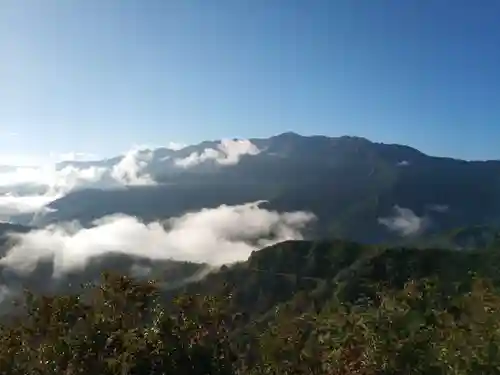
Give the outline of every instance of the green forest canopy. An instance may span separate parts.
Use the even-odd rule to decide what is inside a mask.
[[[100,284],[86,286],[80,294],[43,296],[26,293],[22,313],[4,320],[0,337],[0,373],[9,374],[213,374],[500,374],[500,297],[493,271],[499,263],[491,252],[459,252],[443,250],[379,249],[341,241],[312,243],[297,241],[280,244],[253,254],[249,261],[224,269],[180,290],[164,292],[153,282],[139,282],[117,274],[104,274]]]

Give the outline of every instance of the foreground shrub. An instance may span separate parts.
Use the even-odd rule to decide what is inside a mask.
[[[175,301],[167,312],[158,302],[158,291],[153,283],[139,284],[126,277],[108,274],[103,277],[101,285],[92,287],[87,286],[83,295],[44,297],[26,293],[23,315],[12,320],[0,330],[0,374],[100,374],[130,374],[145,375],[174,373],[179,374],[232,374],[234,358],[229,348],[223,308],[214,299],[198,297],[181,298]]]

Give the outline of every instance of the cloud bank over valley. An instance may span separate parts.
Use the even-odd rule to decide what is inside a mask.
[[[33,272],[40,262],[49,260],[53,262],[53,277],[57,278],[68,272],[77,272],[83,270],[91,260],[109,253],[116,253],[158,260],[173,260],[209,263],[213,265],[220,265],[247,259],[251,252],[272,244],[286,240],[302,239],[304,229],[316,219],[312,213],[301,211],[281,213],[261,208],[262,201],[233,206],[223,205],[216,208],[207,209],[168,219],[163,223],[156,222],[144,223],[133,217],[122,215],[113,215],[96,220],[91,228],[82,228],[76,223],[67,223],[54,225],[24,233],[11,234],[14,244],[0,261],[0,265],[23,275]]]

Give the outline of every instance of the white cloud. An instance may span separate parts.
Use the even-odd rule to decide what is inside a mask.
[[[379,223],[386,226],[390,230],[398,233],[403,236],[406,236],[420,233],[424,228],[427,222],[426,218],[419,217],[410,209],[401,207],[396,205],[394,208],[394,214],[392,217],[380,218],[378,220]]]
[[[260,150],[253,143],[248,140],[232,140],[228,139],[226,140],[222,140],[217,147],[217,149],[209,148],[200,153],[194,152],[187,157],[182,159],[176,159],[175,164],[180,167],[188,168],[204,162],[208,160],[212,160],[221,165],[233,165],[237,164],[243,155],[256,155],[260,153]]]
[[[96,182],[100,180],[106,172],[106,168],[93,167],[83,168],[79,168],[72,166],[67,166],[61,169],[57,169],[51,164],[46,166],[30,167],[21,167],[15,168],[11,171],[4,173],[0,173],[0,186],[5,187],[9,186],[14,187],[22,185],[36,185],[45,186],[50,191],[56,194],[60,192],[66,192],[78,186]]]
[[[51,188],[55,193],[62,194],[74,190],[75,188],[88,187],[99,185],[106,173],[108,169],[101,167],[76,168],[72,166],[65,166],[63,169],[56,171]]]
[[[151,185],[155,183],[151,176],[143,172],[152,158],[152,153],[148,150],[133,149],[124,155],[120,162],[112,167],[111,175],[115,180],[125,185]]]
[[[11,172],[4,173],[0,174],[0,186],[3,191],[9,191],[0,196],[0,217],[5,220],[9,216],[17,214],[43,212],[42,208],[49,203],[78,188],[98,186],[103,186],[103,177],[106,172],[105,168],[92,167],[81,169],[71,166],[67,166],[61,170],[57,170],[52,166],[43,166],[41,167],[20,167]],[[28,189],[28,193],[24,192]]]
[[[136,145],[128,152],[114,165],[97,164],[93,166],[88,163],[79,164],[78,162],[87,162],[100,161],[98,155],[83,152],[49,153],[43,157],[39,155],[17,154],[0,154],[0,220],[8,220],[10,216],[24,213],[43,214],[46,210],[44,206],[76,189],[89,188],[115,188],[133,185],[150,185],[155,184],[154,179],[146,170],[152,158],[154,148],[163,147],[175,150],[185,147],[183,143],[170,142],[165,146],[151,147],[151,145]],[[67,164],[63,168],[57,167],[61,161],[76,162]],[[165,157],[160,161],[164,161],[169,158]]]
[[[44,206],[52,201],[57,198],[57,196],[43,195],[21,196],[17,196],[10,194],[0,195],[0,220],[8,220],[10,216],[19,214],[28,213],[33,213],[42,210]]]
[[[169,142],[166,147],[167,148],[176,151],[186,147],[187,145],[183,143],[175,142]]]
[[[399,162],[398,161],[397,166],[406,167],[404,166],[409,166],[410,164],[410,162],[406,160],[404,160]]]
[[[21,213],[43,213],[42,207],[76,189],[89,188],[114,188],[131,185],[150,185],[155,183],[152,177],[144,171],[151,159],[152,151],[135,148],[125,154],[119,162],[113,166],[96,166],[80,167],[76,164],[69,164],[62,168],[58,168],[55,164],[61,161],[79,161],[94,159],[95,155],[80,153],[50,154],[48,160],[36,165],[7,168],[0,169],[0,218],[4,220],[9,216]]]
[[[97,160],[97,155],[75,152],[63,154],[50,153],[48,157],[41,162],[35,163],[35,158],[25,157],[24,159],[17,157],[13,158],[18,162],[16,167],[4,167],[0,169],[0,218],[5,220],[8,216],[20,213],[43,213],[42,208],[52,201],[61,197],[74,190],[84,188],[115,188],[123,186],[140,185],[151,185],[155,184],[154,178],[148,173],[147,169],[152,160],[153,152],[151,148],[143,145],[136,145],[119,160],[115,165],[109,166],[86,164],[69,164],[62,168],[57,167],[57,163],[64,161],[82,161]],[[222,165],[237,164],[241,156],[247,154],[254,155],[260,151],[249,141],[224,140],[218,145],[217,149],[208,149],[199,155],[195,153],[180,161],[176,159],[176,164],[187,167],[197,164],[205,160],[211,159]],[[166,147],[173,149],[181,148],[185,145],[171,142]],[[168,160],[164,158],[160,161]]]
[[[188,157],[181,159],[176,159],[174,164],[180,167],[188,168],[202,163],[210,159],[215,160],[220,157],[223,158],[220,152],[211,148],[207,148],[202,153],[192,152]]]
[[[83,228],[73,225],[58,225],[32,231],[26,234],[11,234],[19,242],[0,260],[0,264],[6,265],[20,273],[28,273],[34,270],[38,262],[45,259],[53,259],[55,277],[70,271],[82,269],[92,257],[114,252],[165,260],[170,259],[185,261],[195,261],[218,265],[246,259],[252,252],[264,246],[288,239],[302,239],[301,231],[315,218],[313,214],[305,212],[280,213],[264,209],[259,206],[261,202],[256,202],[235,206],[223,205],[217,208],[207,209],[170,219],[165,227],[157,222],[145,224],[130,216],[118,215],[103,218],[94,222],[91,228]]]

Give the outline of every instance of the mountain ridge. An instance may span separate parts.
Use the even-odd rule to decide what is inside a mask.
[[[372,142],[366,138],[350,136],[332,137],[319,135],[307,136],[289,132],[266,138],[252,138],[248,140],[208,141],[175,150],[163,148],[92,162],[68,162],[59,166],[100,167],[125,160],[137,162],[135,173],[139,177],[150,176],[156,183],[149,186],[123,186],[118,189],[77,189],[46,205],[47,212],[32,223],[25,218],[19,222],[40,226],[78,219],[85,226],[92,225],[92,221],[103,216],[119,213],[135,216],[146,221],[160,220],[207,208],[214,208],[224,204],[234,205],[265,200],[269,209],[281,212],[301,210],[312,212],[319,220],[313,231],[315,238],[338,237],[369,243],[378,243],[415,235],[430,235],[460,227],[500,224],[500,161],[467,161],[458,159],[430,156],[410,146]]]

